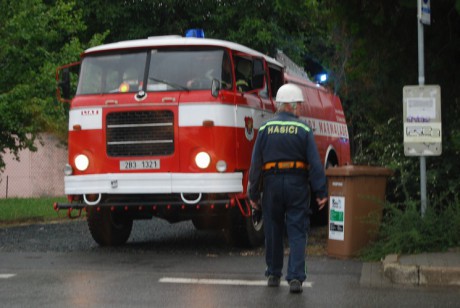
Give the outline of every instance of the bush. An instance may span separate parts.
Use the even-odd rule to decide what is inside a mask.
[[[389,204],[385,206],[384,213],[379,234],[378,239],[368,247],[363,250],[361,255],[364,260],[379,260],[389,254],[410,254],[426,252],[444,251],[451,247],[460,246],[460,201],[457,197],[454,201],[447,205],[441,204],[434,202],[428,206],[423,219],[421,216],[418,203],[414,201],[407,202],[405,205],[397,204]]]

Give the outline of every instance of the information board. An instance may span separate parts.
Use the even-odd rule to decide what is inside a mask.
[[[423,86],[405,86],[403,89],[403,106],[404,128],[404,152],[406,156],[439,156],[442,152],[442,136],[441,113],[441,97],[439,85],[425,85]]]

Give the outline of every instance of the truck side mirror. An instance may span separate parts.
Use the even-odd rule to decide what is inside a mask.
[[[61,92],[61,97],[65,99],[69,99],[70,97],[70,73],[69,68],[63,68],[61,72],[61,79],[58,84],[59,87]]]
[[[74,62],[69,64],[61,66],[56,69],[56,74],[55,78],[57,83],[56,84],[56,93],[58,101],[62,102],[66,102],[70,103],[70,100],[72,96],[71,70],[72,68],[72,73],[78,74],[77,70],[80,66],[80,62]]]

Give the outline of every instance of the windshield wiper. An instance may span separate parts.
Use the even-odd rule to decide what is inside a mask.
[[[188,92],[191,90],[186,87],[166,80],[159,79],[154,77],[148,77],[148,79],[153,81],[165,84],[173,87],[174,88],[184,90]]]

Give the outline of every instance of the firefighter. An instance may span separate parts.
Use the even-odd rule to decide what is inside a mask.
[[[310,211],[309,207],[310,193],[310,186],[316,198],[320,211],[327,202],[327,190],[325,173],[321,163],[311,128],[298,118],[298,106],[304,101],[301,89],[297,86],[292,84],[284,84],[278,91],[276,96],[277,110],[276,116],[261,125],[253,151],[249,177],[249,194],[251,206],[255,209],[260,209],[260,198],[262,191],[262,210],[264,222],[266,245],[266,273],[268,286],[273,287],[279,286],[282,274],[284,251],[283,236],[286,229],[290,250],[286,279],[289,283],[291,293],[302,293],[302,282],[306,280],[305,252],[307,241],[307,234],[310,222]]]
[[[238,91],[241,92],[246,92],[250,90],[251,88],[252,63],[248,60],[242,58],[237,61],[235,76],[236,74],[236,86]]]

